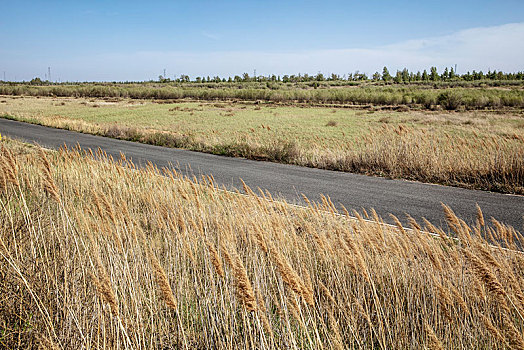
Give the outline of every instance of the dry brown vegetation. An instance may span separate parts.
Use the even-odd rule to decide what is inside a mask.
[[[353,148],[343,147],[339,152],[335,151],[314,153],[303,159],[299,159],[298,164],[329,169],[406,179],[509,193],[524,194],[524,137],[516,134],[501,136],[484,137],[477,134],[467,137],[463,137],[446,133],[438,134],[428,130],[411,128],[406,126],[391,127],[384,125],[381,129],[372,131],[355,142]]]
[[[76,150],[48,152],[4,140],[0,154],[0,204],[0,347],[7,348],[226,348],[486,348],[524,348],[524,296],[523,255],[515,250],[522,245],[522,236],[496,220],[488,225],[479,207],[477,225],[469,227],[445,206],[450,232],[410,219],[412,229],[382,225],[375,213],[354,214],[356,219],[338,215],[328,198],[300,209],[261,193],[257,196],[246,186],[244,195],[219,190],[211,178],[188,179],[169,169],[137,169],[123,157],[115,162],[101,154]]]

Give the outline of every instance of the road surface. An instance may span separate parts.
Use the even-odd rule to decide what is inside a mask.
[[[0,118],[0,134],[29,142],[34,142],[49,148],[58,148],[62,145],[74,146],[78,144],[83,148],[90,148],[95,150],[99,147],[117,159],[121,151],[137,165],[145,165],[148,160],[160,167],[174,165],[187,175],[213,174],[218,184],[241,189],[240,177],[253,189],[259,188],[269,190],[273,196],[281,196],[291,203],[303,204],[302,193],[312,200],[320,201],[320,194],[328,195],[337,206],[341,204],[349,209],[374,208],[387,222],[391,222],[387,213],[392,213],[406,223],[405,213],[410,213],[418,222],[423,216],[436,225],[445,226],[445,219],[440,203],[445,203],[451,207],[457,215],[469,223],[474,222],[476,213],[475,204],[478,203],[487,218],[493,217],[524,233],[524,196],[509,195],[400,180],[396,180],[339,172],[237,158],[231,158],[177,149],[166,148],[34,125]]]

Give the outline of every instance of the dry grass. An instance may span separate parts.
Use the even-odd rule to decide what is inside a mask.
[[[412,111],[403,113],[390,111],[377,112],[340,108],[334,114],[332,108],[305,108],[271,105],[249,105],[237,103],[194,103],[160,104],[144,101],[130,105],[130,101],[110,102],[95,99],[102,107],[95,109],[83,105],[80,99],[25,98],[9,98],[8,103],[0,107],[0,112],[17,119],[50,126],[162,146],[183,148],[216,154],[274,161],[312,167],[353,172],[508,193],[524,194],[524,121],[520,112],[505,112],[500,114],[493,112],[432,112]],[[224,116],[222,112],[232,110],[233,116]],[[66,106],[55,106],[56,102],[63,100]]]
[[[0,200],[0,347],[5,348],[220,348],[453,348],[522,348],[524,304],[523,256],[514,250],[522,245],[521,235],[499,222],[488,225],[480,210],[477,226],[469,227],[445,206],[451,232],[446,232],[429,224],[411,221],[412,229],[397,228],[366,221],[356,212],[356,220],[336,215],[328,199],[301,209],[275,200],[268,194],[257,196],[246,186],[246,196],[219,190],[210,178],[188,180],[172,170],[150,167],[139,171],[123,157],[115,163],[99,152],[94,155],[74,150],[47,153],[7,140],[1,144]],[[437,238],[423,232],[427,227],[443,237]],[[364,214],[380,220],[373,212]]]
[[[394,127],[384,125],[381,129],[372,131],[358,140],[350,147],[345,145],[338,151],[312,153],[298,160],[297,163],[314,167],[406,179],[500,192],[524,194],[524,137],[515,134],[502,137],[493,136],[486,137],[475,134],[469,137],[455,135],[434,133],[429,130],[417,129],[401,125]]]

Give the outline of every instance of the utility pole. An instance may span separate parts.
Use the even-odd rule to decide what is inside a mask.
[[[48,72],[47,76],[49,81],[51,81],[51,69],[52,68],[48,67]]]
[[[256,75],[256,69],[254,69],[254,81],[256,81],[257,80]]]
[[[455,74],[457,74],[457,64],[455,64]]]
[[[165,80],[166,76],[166,70],[164,67],[163,72],[163,77]]]
[[[7,72],[3,71],[3,80],[5,83],[6,79],[6,73]]]

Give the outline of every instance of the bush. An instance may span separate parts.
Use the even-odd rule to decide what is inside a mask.
[[[449,90],[443,92],[439,94],[437,100],[439,104],[440,105],[447,110],[456,110],[462,104],[462,100],[460,95],[453,91],[449,91]]]
[[[280,85],[276,83],[268,83],[261,85],[245,84],[233,85],[221,85],[214,83],[210,84],[165,85],[159,86],[148,84],[116,84],[112,85],[104,84],[87,84],[42,86],[22,84],[16,85],[0,85],[0,94],[7,95],[49,96],[98,98],[103,97],[143,99],[172,100],[189,98],[203,100],[225,100],[234,99],[256,101],[315,103],[395,105],[417,105],[429,109],[437,104],[448,110],[454,110],[463,105],[470,109],[509,107],[517,108],[524,107],[524,90],[516,88],[512,90],[479,89],[477,85],[459,85],[436,83],[434,89],[428,89],[427,85],[387,86],[365,86],[358,88],[330,88],[319,84],[318,89],[306,89],[307,85]],[[318,83],[314,81],[311,86]]]

